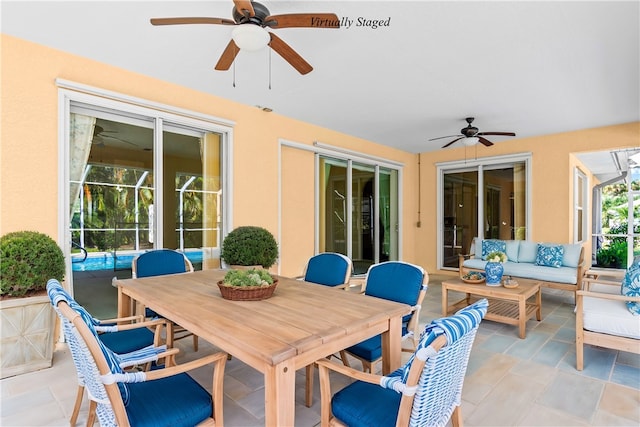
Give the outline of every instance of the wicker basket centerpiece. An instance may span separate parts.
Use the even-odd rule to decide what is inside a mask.
[[[246,270],[231,270],[225,274],[225,278],[217,283],[219,287],[222,297],[229,300],[255,301],[270,298],[273,294],[277,285],[278,281],[271,276],[267,270],[259,269],[250,269]]]

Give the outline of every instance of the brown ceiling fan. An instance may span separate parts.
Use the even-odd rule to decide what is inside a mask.
[[[465,139],[470,140],[471,144],[466,145],[473,145],[478,142],[481,143],[488,147],[494,144],[490,141],[483,137],[486,136],[516,136],[515,132],[479,132],[478,128],[471,125],[475,118],[469,117],[465,119],[468,125],[460,130],[460,134],[440,137],[429,139],[430,141],[447,138],[458,137],[441,147],[445,148],[460,140]]]
[[[290,28],[294,27],[301,28],[340,28],[339,20],[336,14],[330,13],[307,13],[272,15],[266,7],[258,2],[250,1],[233,0],[234,6],[232,12],[233,19],[211,17],[153,18],[150,21],[152,25],[210,24],[241,27],[245,30],[258,33],[256,37],[264,37],[267,44],[277,53],[300,73],[304,75],[313,70],[312,66],[280,38],[266,28],[273,29]],[[234,40],[236,32],[234,28],[234,35],[223,52],[215,67],[216,70],[228,70],[241,48]]]

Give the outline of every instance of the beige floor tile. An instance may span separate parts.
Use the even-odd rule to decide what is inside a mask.
[[[640,425],[640,390],[630,388],[615,384],[606,384],[598,409],[609,414],[615,414],[620,417],[633,421],[636,425]]]

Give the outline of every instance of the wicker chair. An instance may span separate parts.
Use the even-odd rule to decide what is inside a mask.
[[[103,320],[96,320],[66,292],[57,280],[52,279],[47,283],[47,288],[52,305],[56,308],[54,301],[59,298],[64,298],[76,311],[83,312],[84,318],[89,320],[99,339],[102,343],[117,355],[121,368],[142,367],[147,370],[151,367],[151,363],[156,363],[163,359],[167,367],[175,364],[174,356],[178,353],[178,349],[167,349],[166,345],[160,345],[162,327],[166,327],[167,322],[161,319],[142,322],[141,316]],[[76,399],[70,420],[70,425],[75,425],[83,399],[85,387],[85,381],[79,370],[76,354],[72,351],[72,357],[78,373],[78,387]]]
[[[412,312],[404,317],[402,323],[402,342],[410,341],[411,348],[403,347],[403,351],[413,352],[417,346],[420,309],[428,287],[429,276],[422,267],[404,262],[396,261],[389,261],[369,266],[362,292],[367,295],[407,304],[412,306]],[[341,357],[345,365],[350,366],[345,351],[363,363],[363,371],[372,373],[373,365],[381,359],[382,349],[381,336],[378,335],[346,349],[341,352]]]
[[[132,266],[132,278],[138,278],[172,274],[190,272],[194,271],[193,265],[187,257],[182,253],[175,250],[167,249],[159,249],[146,252],[133,259]],[[198,350],[198,336],[193,334],[180,326],[170,322],[167,332],[167,344],[172,347],[174,340],[178,340],[192,336],[194,352]],[[149,308],[145,308],[145,316],[148,318],[159,318],[158,314]]]
[[[62,321],[65,337],[70,348],[80,376],[84,379],[91,401],[91,405],[87,425],[93,425],[96,413],[102,426],[118,426],[143,425],[190,426],[213,422],[223,426],[223,384],[224,368],[227,358],[226,354],[221,352],[185,364],[147,372],[124,372],[121,367],[122,359],[106,347],[96,336],[96,332],[91,319],[84,310],[78,310],[65,292],[53,285],[48,288],[49,295],[56,310]],[[185,372],[209,364],[214,365],[213,378],[213,397]]]
[[[478,327],[486,312],[489,303],[485,298],[451,316],[435,320],[425,328],[416,351],[405,365],[388,376],[380,376],[362,372],[325,360],[318,361],[321,389],[321,426],[337,425],[360,426],[446,426],[450,418],[453,426],[462,426],[462,417],[460,407],[463,384],[469,357]],[[331,397],[329,370],[336,371],[357,380]]]

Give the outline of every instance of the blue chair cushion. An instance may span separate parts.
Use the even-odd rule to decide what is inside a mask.
[[[154,343],[154,333],[150,330],[146,328],[139,328],[128,330],[109,333],[99,334],[98,337],[102,343],[115,353],[119,354],[123,354],[138,350]]]
[[[177,375],[152,381],[128,384],[129,392],[129,401],[127,405],[127,413],[131,426],[147,426],[151,427],[166,426],[193,426],[212,416],[212,399],[208,392],[203,388],[187,374],[183,373]]]
[[[367,274],[366,283],[365,294],[368,295],[410,305],[415,305],[422,287],[424,272],[415,266],[406,263],[389,261],[371,266]]]
[[[187,272],[186,271],[185,262],[183,254],[172,250],[163,249],[161,250],[156,250],[144,253],[136,259],[136,277],[146,277]]]
[[[315,256],[310,259],[307,267],[304,279],[305,281],[328,286],[336,286],[344,284],[344,280],[349,266],[348,260],[337,254],[329,253],[323,253]]]
[[[377,335],[348,348],[346,350],[351,353],[363,359],[370,361],[374,361],[380,359],[382,354],[382,344],[381,335]],[[407,324],[403,324],[402,333],[402,337],[408,333]]]
[[[356,381],[335,394],[332,400],[332,412],[335,417],[350,427],[369,426],[375,426],[380,427],[387,426],[392,427],[396,425],[396,420],[402,395],[392,390],[383,388],[378,385]]]

